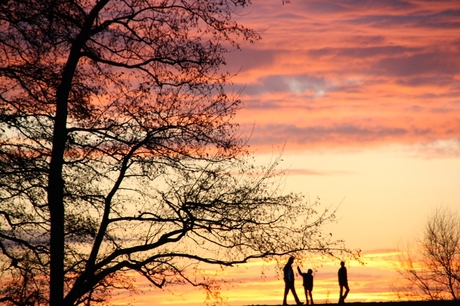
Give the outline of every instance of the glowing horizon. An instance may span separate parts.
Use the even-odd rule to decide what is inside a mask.
[[[228,305],[281,304],[284,287],[281,272],[274,262],[265,262],[261,260],[254,260],[247,264],[232,268],[228,268],[218,274],[217,278],[223,278],[226,282],[219,291],[220,296]],[[362,255],[363,264],[351,261],[347,263],[350,289],[349,302],[376,302],[400,300],[405,292],[396,292],[392,286],[397,277],[392,265],[397,259],[398,253],[394,250],[375,250]],[[145,280],[137,278],[137,286],[143,293],[129,297],[124,294],[111,300],[111,305],[125,305],[127,299],[134,305],[142,306],[149,305],[153,302],[157,305],[203,305],[205,301],[205,294],[198,289],[185,285],[171,286],[164,290],[149,287]],[[305,261],[301,268],[303,271],[311,267],[314,271],[314,281],[313,298],[316,303],[335,303],[338,296],[337,270],[339,266],[338,260],[316,258],[314,266]],[[305,300],[302,284],[302,278],[296,273],[296,290],[301,300]],[[210,267],[209,274],[215,273],[214,268]],[[288,302],[293,303],[292,294],[288,298]],[[298,260],[293,265],[298,267]]]

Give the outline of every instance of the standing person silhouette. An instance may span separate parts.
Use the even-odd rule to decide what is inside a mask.
[[[291,290],[297,304],[298,305],[302,305],[296,293],[294,283],[294,272],[292,266],[292,265],[294,261],[294,257],[291,256],[286,264],[283,269],[285,286],[284,294],[283,305],[287,305],[287,297],[289,290]]]
[[[345,300],[350,290],[348,284],[347,274],[347,270],[343,261],[342,260],[340,264],[341,266],[338,271],[338,278],[340,289],[340,293],[339,304],[341,304],[345,303]],[[342,292],[345,287],[345,293]]]
[[[314,304],[312,296],[313,284],[313,277],[312,272],[314,272],[310,269],[309,268],[307,273],[303,273],[299,267],[297,267],[298,272],[303,278],[303,284],[305,293],[306,301],[307,306],[309,303],[309,296],[312,305]]]

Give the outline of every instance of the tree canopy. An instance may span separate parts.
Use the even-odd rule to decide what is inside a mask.
[[[74,305],[105,300],[112,290],[129,289],[132,283],[124,277],[126,271],[135,271],[156,286],[185,282],[211,290],[210,283],[193,277],[194,269],[203,264],[230,265],[246,262],[252,258],[266,258],[294,253],[314,253],[333,254],[345,250],[342,243],[322,234],[322,225],[334,220],[334,211],[323,210],[300,194],[281,194],[278,184],[276,163],[260,168],[255,166],[233,117],[242,104],[237,96],[224,91],[230,75],[223,70],[226,52],[239,48],[242,41],[257,41],[259,34],[235,22],[234,16],[251,3],[247,0],[41,0],[11,0],[0,2],[0,262],[3,287],[0,300],[15,305]]]

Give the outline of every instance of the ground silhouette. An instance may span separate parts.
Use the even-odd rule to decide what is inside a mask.
[[[401,301],[397,302],[346,302],[345,305],[360,306],[460,306],[460,301]],[[277,306],[283,304],[248,304],[242,306]],[[337,303],[316,303],[313,305],[337,305]],[[290,305],[296,305],[294,304],[287,304]]]

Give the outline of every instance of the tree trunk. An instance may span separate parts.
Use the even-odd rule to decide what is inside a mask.
[[[71,50],[68,60],[62,75],[62,81],[56,93],[56,111],[53,135],[53,144],[50,164],[48,188],[48,202],[50,213],[51,224],[50,235],[50,306],[63,306],[64,296],[64,270],[65,248],[64,226],[65,222],[64,195],[64,186],[65,182],[63,176],[64,157],[67,135],[68,99],[74,74],[79,58],[80,46],[76,43]]]
[[[62,175],[66,137],[67,103],[64,103],[61,99],[57,99],[55,124],[53,138],[53,147],[50,165],[50,169],[48,187],[48,203],[49,207],[51,224],[50,235],[50,306],[61,306],[63,301],[64,287],[64,204],[63,200],[64,188],[64,181]]]

